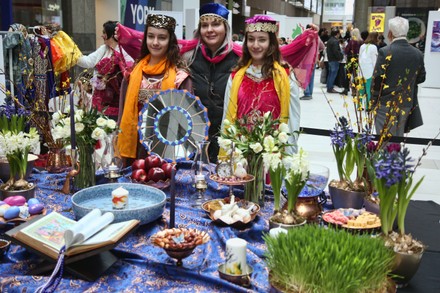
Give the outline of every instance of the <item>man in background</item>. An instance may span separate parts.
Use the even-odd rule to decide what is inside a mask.
[[[423,123],[417,99],[417,85],[425,81],[426,74],[424,65],[423,54],[417,49],[409,44],[406,37],[409,29],[409,24],[407,19],[400,17],[396,17],[389,20],[389,27],[388,38],[390,42],[389,45],[379,49],[378,56],[373,77],[372,98],[373,96],[373,109],[375,109],[375,123],[376,133],[386,135],[390,134],[394,136],[404,136],[405,128],[412,129],[422,125]]]

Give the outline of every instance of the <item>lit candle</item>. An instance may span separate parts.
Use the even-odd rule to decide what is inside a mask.
[[[234,275],[243,275],[247,274],[247,256],[246,252],[247,248],[247,242],[240,238],[231,238],[226,241],[226,258],[225,269],[227,274]]]
[[[70,95],[70,113],[71,139],[71,148],[72,150],[76,149],[76,140],[75,125],[75,121],[74,114],[75,116],[74,107],[74,99],[73,90],[72,93]]]

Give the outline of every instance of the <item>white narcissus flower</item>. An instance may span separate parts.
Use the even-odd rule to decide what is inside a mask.
[[[287,124],[285,123],[281,123],[279,126],[278,130],[281,132],[289,133],[289,128]]]
[[[54,112],[52,116],[52,122],[54,125],[58,123],[63,117],[64,115],[60,112],[62,111],[56,111],[58,112]]]
[[[278,135],[278,140],[283,144],[287,143],[288,141],[288,137],[287,133],[283,132],[280,132]]]
[[[97,127],[97,128],[94,129],[91,135],[92,138],[96,140],[99,140],[105,138],[106,133],[105,132],[102,128]]]
[[[81,133],[84,129],[85,127],[83,123],[79,122],[78,122],[76,123],[75,124],[75,132],[77,133]]]
[[[98,126],[102,128],[106,126],[107,124],[107,119],[103,118],[104,117],[100,117],[96,120],[97,126]]]
[[[261,152],[262,150],[263,152],[263,148],[261,144],[257,142],[257,143],[250,144],[249,147],[257,154]]]
[[[275,141],[273,137],[269,135],[265,137],[263,142],[264,148],[265,151],[268,152],[273,152],[273,151],[275,147]]]
[[[108,119],[107,122],[106,126],[110,129],[112,130],[116,129],[117,123],[116,125],[116,121],[112,119]]]
[[[223,122],[223,125],[226,127],[230,125],[231,125],[230,121],[227,119],[226,118]]]
[[[66,117],[60,120],[60,124],[65,125],[69,125],[69,127],[71,123],[70,122],[70,117]]]
[[[229,139],[225,139],[221,137],[218,137],[218,141],[219,145],[222,149],[226,150],[230,149],[231,145],[231,140]]]
[[[272,112],[268,111],[264,113],[264,119],[268,119],[271,113]]]
[[[75,111],[75,116],[74,114],[75,118],[75,121],[78,116],[79,120],[77,121],[82,121],[82,119],[84,115],[84,110],[80,109],[79,109]]]

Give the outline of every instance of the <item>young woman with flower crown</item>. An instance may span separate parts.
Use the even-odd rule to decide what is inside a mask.
[[[299,130],[300,114],[299,87],[294,74],[288,64],[282,62],[279,46],[276,34],[277,30],[276,21],[267,16],[256,16],[246,21],[246,30],[242,56],[229,78],[226,89],[223,118],[231,122],[246,116],[261,116],[268,112],[272,112],[272,117],[288,124],[290,133],[295,133]],[[295,136],[291,142],[296,143]],[[295,146],[292,151],[296,150]]]
[[[185,89],[192,92],[192,83],[187,70],[179,54],[179,49],[176,36],[174,32],[176,26],[176,22],[174,18],[165,15],[155,14],[150,14],[147,18],[146,28],[144,33],[140,55],[134,68],[129,77],[128,85],[124,81],[121,91],[121,102],[119,116],[119,121],[121,132],[118,138],[118,146],[120,153],[123,158],[136,159],[134,158],[145,156],[145,151],[143,147],[140,147],[137,130],[138,112],[143,103],[149,99],[157,90],[178,89]]]

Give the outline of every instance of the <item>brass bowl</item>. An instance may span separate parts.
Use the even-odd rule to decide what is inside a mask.
[[[10,246],[11,242],[7,240],[3,239],[0,239],[0,257],[1,257],[6,254]]]
[[[251,285],[251,278],[253,271],[253,270],[252,266],[248,265],[246,269],[247,273],[246,274],[238,275],[233,275],[226,273],[226,266],[225,264],[221,264],[218,268],[218,270],[220,277],[221,278],[235,284],[245,287],[250,287]]]

